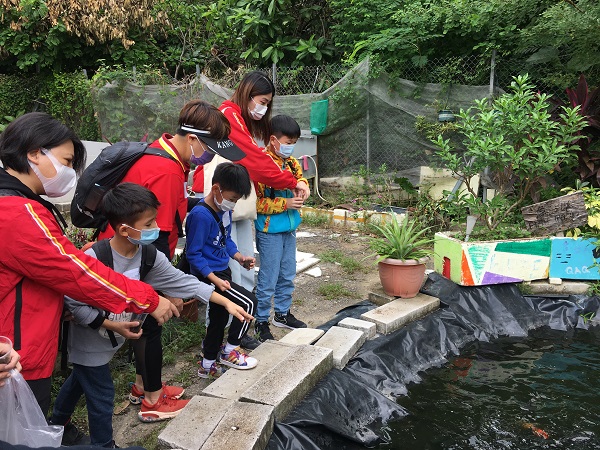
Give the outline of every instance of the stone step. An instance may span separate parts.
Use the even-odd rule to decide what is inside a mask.
[[[367,337],[365,332],[359,330],[341,327],[337,326],[332,326],[314,345],[318,347],[328,348],[333,351],[333,366],[341,370],[360,348],[365,342]]]
[[[263,450],[267,445],[274,427],[274,409],[272,406],[254,403],[235,402],[228,410],[210,436],[202,446],[200,450],[221,450],[225,449],[238,450]]]
[[[333,365],[333,350],[314,346],[292,346],[293,351],[276,366],[262,377],[259,382],[254,384],[242,394],[240,401],[259,403],[273,406],[276,420],[282,420],[313,388],[331,369]]]
[[[217,427],[223,417],[235,402],[231,400],[201,396],[194,396],[178,416],[171,420],[162,432],[158,435],[158,441],[161,446],[169,448],[179,448],[185,450],[199,450],[212,433]]]
[[[382,334],[388,334],[397,330],[407,323],[418,319],[439,308],[440,303],[439,299],[425,294],[419,293],[414,298],[402,299],[398,299],[365,313],[361,315],[361,319],[375,323],[377,331]]]
[[[293,330],[278,341],[281,342],[293,345],[309,345],[313,343],[319,339],[325,332],[324,330],[309,328],[299,328]]]
[[[202,393],[206,395],[227,399],[239,400],[244,391],[260,380],[263,376],[288,357],[296,348],[296,346],[278,341],[269,340],[264,342],[251,352],[250,355],[258,360],[258,364],[254,369],[245,370],[229,369],[222,375],[203,390]]]
[[[165,428],[158,436],[159,446],[187,450],[219,450],[223,448],[229,448],[238,450],[260,450],[264,449],[273,430],[274,422],[273,407],[254,403],[247,403],[205,396],[194,396],[180,414],[167,424]]]
[[[347,328],[361,331],[365,333],[367,339],[375,338],[376,334],[376,327],[375,323],[359,319],[348,317],[346,317],[337,324],[338,328],[339,327]]]

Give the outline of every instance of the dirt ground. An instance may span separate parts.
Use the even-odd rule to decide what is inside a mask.
[[[368,298],[369,292],[376,290],[380,287],[377,269],[374,258],[362,259],[371,253],[368,248],[368,238],[359,232],[335,228],[321,228],[301,226],[297,244],[298,251],[313,254],[317,257],[335,251],[340,252],[346,257],[360,263],[359,268],[349,273],[338,263],[321,261],[316,266],[323,272],[319,278],[303,273],[297,274],[292,311],[296,317],[306,322],[309,327],[316,327],[330,320],[339,310]],[[152,450],[157,447],[157,437],[168,422],[161,422],[150,424],[142,423],[137,420],[138,407],[130,405],[124,397],[115,399],[116,406],[113,421],[116,442],[119,446],[140,445]],[[196,377],[197,361],[195,356],[200,348],[195,348],[185,355],[181,355],[176,364],[163,367],[163,381],[184,386],[186,390],[185,399],[198,394],[208,385],[209,381]],[[277,340],[290,331],[272,326],[271,330]],[[327,285],[334,298],[328,298],[320,293]]]

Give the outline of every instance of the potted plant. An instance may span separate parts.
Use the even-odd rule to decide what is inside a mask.
[[[396,214],[391,214],[391,220],[381,225],[373,225],[381,235],[370,240],[370,247],[378,256],[377,260],[380,278],[384,292],[390,296],[406,298],[411,298],[417,295],[423,282],[428,257],[433,253],[432,247],[434,240],[425,236],[430,228],[421,228],[417,222],[406,218],[400,223],[397,218]]]

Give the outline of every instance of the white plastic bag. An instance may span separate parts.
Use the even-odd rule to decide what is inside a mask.
[[[0,388],[0,411],[2,411],[2,417],[0,421],[0,440],[13,445],[25,445],[31,447],[60,447],[63,431],[63,426],[49,426],[32,392],[24,378],[15,370],[11,370],[11,377],[7,379],[5,385]]]

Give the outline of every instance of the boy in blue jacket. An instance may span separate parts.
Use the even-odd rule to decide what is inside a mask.
[[[236,261],[247,270],[253,269],[255,262],[254,257],[242,255],[231,237],[232,213],[237,201],[248,196],[251,191],[251,182],[247,171],[244,166],[227,162],[217,165],[213,176],[211,189],[204,199],[193,208],[186,220],[186,255],[192,274],[197,276],[199,280],[215,286],[215,291],[242,307],[250,315],[254,313],[256,302],[254,294],[232,281],[231,270],[228,265],[230,258]],[[217,378],[222,372],[219,364],[242,370],[251,369],[257,365],[257,360],[247,355],[240,347],[241,340],[248,331],[249,323],[234,317],[230,325],[226,344],[222,346],[225,328],[230,315],[222,306],[213,304],[209,306],[207,331],[203,344],[203,357],[197,374],[202,378]]]
[[[255,336],[259,340],[273,339],[268,322],[271,309],[271,298],[273,298],[275,314],[272,322],[274,326],[292,329],[307,327],[305,323],[295,318],[290,311],[296,271],[296,237],[295,232],[301,221],[300,210],[304,200],[289,189],[278,190],[261,183],[257,183],[257,216],[255,223],[257,249],[261,257],[256,290],[258,304],[255,316]],[[308,182],[303,176],[301,167],[297,160],[291,156],[295,145],[301,133],[299,125],[291,116],[279,115],[271,119],[272,134],[265,151],[283,171],[289,171],[299,181]]]

